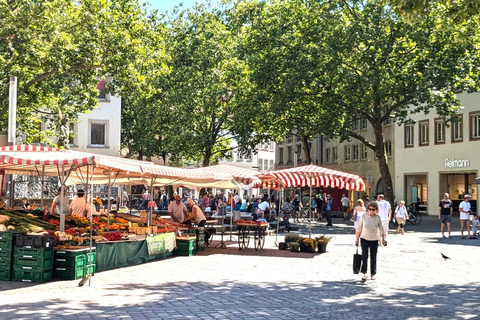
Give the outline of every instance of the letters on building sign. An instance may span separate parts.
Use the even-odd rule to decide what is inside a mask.
[[[445,161],[445,168],[458,168],[469,167],[470,165],[470,163],[468,159],[457,160],[453,158],[446,158]]]

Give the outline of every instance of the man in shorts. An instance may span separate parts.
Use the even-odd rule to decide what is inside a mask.
[[[449,198],[449,194],[445,193],[439,205],[439,215],[438,217],[441,221],[441,230],[442,236],[445,240],[447,238],[444,234],[444,227],[445,223],[447,224],[448,236],[448,239],[451,239],[451,222],[453,211],[453,204],[452,202]]]
[[[464,199],[465,200],[461,202],[459,206],[460,215],[461,239],[465,239],[464,235],[463,234],[465,227],[467,228],[468,236],[469,239],[473,239],[470,235],[470,214],[472,213],[471,209],[471,205],[469,202],[471,196],[467,194],[465,194]]]
[[[377,197],[378,210],[378,214],[381,218],[384,234],[383,239],[385,239],[385,246],[386,244],[386,237],[388,233],[389,223],[391,216],[392,212],[390,203],[384,199],[384,195],[380,193]],[[381,234],[379,239],[383,237]]]

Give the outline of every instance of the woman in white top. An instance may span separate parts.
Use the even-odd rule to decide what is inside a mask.
[[[357,202],[357,206],[354,208],[352,217],[352,221],[354,221],[355,235],[357,235],[358,231],[358,229],[362,215],[365,214],[366,209],[365,208],[364,203],[362,199],[358,199]]]
[[[192,208],[192,215],[193,216],[189,217],[189,220],[193,220],[197,225],[199,227],[205,227],[206,223],[206,218],[199,206],[194,203],[193,199],[189,198],[187,201],[187,205]]]
[[[366,273],[367,271],[368,251],[370,251],[370,259],[371,279],[375,281],[376,271],[376,262],[379,243],[378,242],[378,235],[380,230],[383,245],[386,245],[384,232],[382,222],[380,217],[378,214],[378,205],[376,201],[371,201],[368,206],[366,214],[362,215],[359,225],[355,243],[357,247],[359,243],[359,238],[361,239],[362,255],[362,264],[361,271],[363,274],[362,281],[366,281],[367,277]]]
[[[396,207],[395,212],[395,219],[398,225],[396,232],[397,234],[401,232],[402,235],[404,235],[404,226],[406,222],[407,219],[408,221],[408,215],[407,210],[405,206],[405,201],[401,200],[399,205]]]

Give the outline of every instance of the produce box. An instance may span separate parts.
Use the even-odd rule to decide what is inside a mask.
[[[20,235],[16,235],[15,237],[15,241],[14,243],[15,247],[34,248],[48,248],[52,250],[53,250],[54,244],[54,238],[50,236],[42,236]]]
[[[59,255],[55,254],[54,265],[56,267],[64,267],[77,268],[84,267],[86,263],[86,256],[85,254],[81,254],[73,257],[57,256]]]
[[[12,232],[0,232],[0,241],[3,240],[11,240],[9,241],[13,240],[13,238],[16,233]]]
[[[13,252],[12,248],[8,249],[2,248],[0,248],[0,260],[6,260],[11,261],[12,257],[12,252]]]
[[[177,237],[176,243],[177,247],[175,251],[175,254],[181,256],[188,256],[195,255],[196,251],[196,237],[194,237],[189,240],[185,240],[179,239]]]
[[[3,268],[10,268],[11,266],[11,259],[1,259],[0,257],[0,269]]]
[[[75,257],[79,255],[84,255],[87,253],[89,253],[90,249],[89,247],[81,247],[77,249],[61,249],[55,250],[55,257],[61,258],[62,257]],[[97,249],[95,247],[91,249],[93,250],[93,251]]]
[[[34,268],[26,270],[21,267],[14,267],[12,275],[12,281],[33,282],[46,282],[52,280],[52,269],[48,269]]]
[[[11,269],[9,266],[8,268],[4,267],[0,267],[0,281],[10,281],[11,279]]]
[[[202,242],[198,242],[197,245],[196,250],[199,251],[204,251],[206,246],[205,242],[204,241]]]
[[[92,276],[95,275],[96,270],[96,266],[97,265],[93,264],[91,266],[91,274]],[[84,275],[87,275],[89,271],[90,266],[87,264],[84,268]]]
[[[85,274],[85,270],[84,266],[75,268],[69,267],[54,267],[53,272],[53,277],[58,279],[73,280],[79,279],[83,277]]]
[[[96,264],[96,252],[94,251],[91,252],[93,253],[87,252],[86,255],[86,264],[88,264],[92,259],[92,264]],[[93,258],[90,258],[91,257]]]
[[[24,269],[31,269],[33,266],[34,268],[51,269],[53,266],[53,257],[44,257],[24,255],[15,255],[14,258],[13,262],[13,266],[18,268],[22,267]]]
[[[54,255],[53,247],[51,248],[33,248],[15,247],[14,250],[14,257],[16,256],[29,257],[34,258],[32,257],[39,258],[44,258],[53,257]]]

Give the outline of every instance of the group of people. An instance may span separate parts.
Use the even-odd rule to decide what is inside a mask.
[[[472,213],[471,206],[470,202],[471,196],[465,193],[464,199],[459,206],[461,239],[467,239],[464,235],[464,230],[467,229],[467,235],[469,239],[477,239],[476,237],[479,224],[478,215]],[[446,224],[448,233],[448,239],[451,239],[451,223],[453,211],[453,202],[449,198],[449,194],[445,193],[442,200],[440,201],[439,208],[438,219],[441,220],[441,231],[443,239],[447,239],[444,230]],[[470,226],[470,222],[472,223],[472,236],[471,233]],[[470,221],[470,215],[473,215],[473,219]]]

